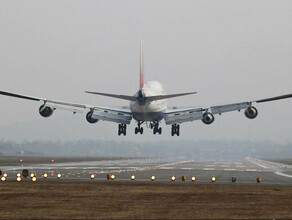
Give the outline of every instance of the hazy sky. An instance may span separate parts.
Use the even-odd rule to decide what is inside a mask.
[[[102,1],[70,0],[43,1],[37,0],[0,0],[0,90],[9,91],[53,99],[106,106],[129,105],[126,101],[84,94],[85,90],[99,91],[133,95],[139,86],[139,42],[143,39],[146,80],[157,80],[163,83],[167,93],[198,91],[196,95],[169,100],[169,106],[205,106],[242,101],[248,101],[292,92],[291,84],[292,74],[292,1],[246,0],[239,1],[177,0],[106,0]],[[134,134],[134,121],[128,128],[128,137],[117,137],[117,124],[102,122],[92,125],[88,124],[85,119],[85,114],[73,115],[67,112],[56,111],[50,119],[43,119],[37,112],[41,103],[4,97],[0,98],[0,139],[9,140],[20,140],[51,139],[56,140],[94,138],[99,139],[146,140],[195,139],[231,139],[270,140],[278,142],[291,142],[292,120],[292,99],[256,105],[260,114],[256,120],[247,120],[242,112],[227,113],[216,117],[214,124],[207,126],[200,121],[182,124],[180,138],[170,136],[170,126],[163,125],[163,136],[153,136],[150,129],[144,132],[143,136]]]

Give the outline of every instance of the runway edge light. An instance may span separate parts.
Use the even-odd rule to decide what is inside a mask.
[[[90,177],[92,179],[96,178],[95,177],[95,174],[91,174]]]
[[[131,175],[131,180],[135,180],[136,176],[135,178],[135,175]]]
[[[256,181],[258,182],[256,183],[261,183],[262,182],[262,178],[261,177],[257,177]]]
[[[193,183],[196,179],[196,177],[194,176],[193,177],[192,175],[191,180]]]
[[[155,181],[156,177],[157,176],[153,175],[151,177],[151,181]]]
[[[171,181],[175,181],[176,179],[175,175],[174,177],[173,175],[171,178]]]
[[[216,181],[216,177],[214,176],[212,176],[211,179],[212,182],[215,182]]]

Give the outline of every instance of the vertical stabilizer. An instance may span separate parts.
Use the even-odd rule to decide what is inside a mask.
[[[144,80],[144,69],[143,58],[142,41],[141,39],[140,46],[140,88],[141,90],[144,86],[145,81]]]

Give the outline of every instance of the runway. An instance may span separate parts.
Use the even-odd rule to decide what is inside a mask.
[[[43,163],[40,159],[39,163],[29,164],[24,164],[20,158],[19,164],[0,166],[3,176],[5,172],[7,174],[6,181],[16,181],[17,174],[22,172],[23,169],[27,169],[31,173],[35,173],[38,181],[68,181],[72,180],[89,181],[109,181],[150,182],[189,183],[236,184],[258,184],[257,178],[260,178],[260,184],[277,185],[292,185],[292,166],[285,164],[261,160],[254,158],[246,158],[241,162],[198,162],[181,158],[169,158],[165,159],[159,158],[147,159],[115,159],[103,160],[83,161],[80,157],[80,161],[70,162],[54,162],[54,161]],[[21,177],[21,181],[31,181],[31,177],[25,178]],[[46,172],[47,178],[42,177]],[[108,174],[113,174],[113,176],[108,176]],[[211,180],[212,176],[216,179]],[[115,177],[110,179],[107,177]]]

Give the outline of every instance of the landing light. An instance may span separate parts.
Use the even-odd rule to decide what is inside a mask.
[[[153,174],[151,177],[151,181],[154,181],[156,178]]]
[[[261,183],[262,182],[262,178],[260,177],[259,177],[256,179],[257,183]]]
[[[196,177],[194,176],[193,177],[192,175],[191,180],[193,183],[196,179]]]
[[[174,177],[173,175],[171,178],[171,181],[175,181],[176,179],[175,175]]]
[[[212,182],[215,182],[216,181],[216,177],[214,176],[212,176],[211,179]]]
[[[131,180],[135,180],[136,176],[135,178],[135,175],[131,175]]]

